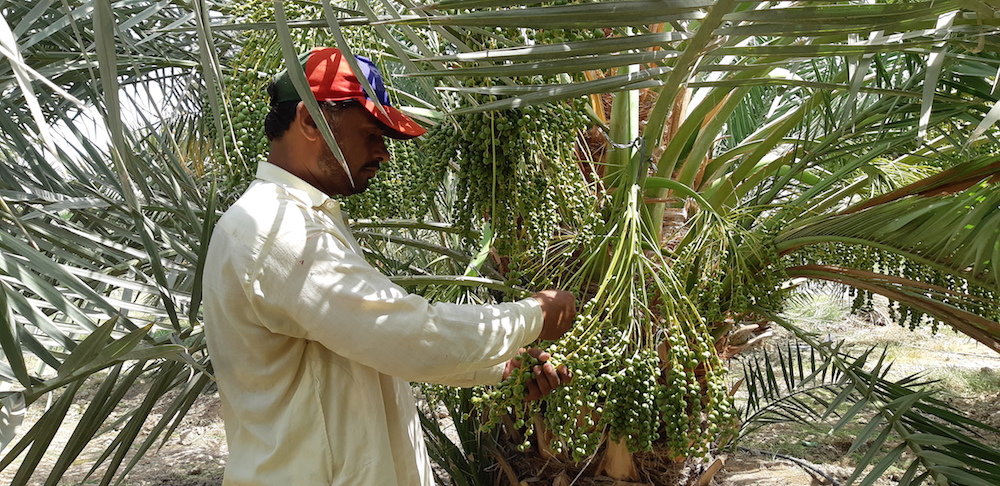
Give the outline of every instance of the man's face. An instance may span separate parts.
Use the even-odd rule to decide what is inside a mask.
[[[317,179],[323,191],[329,195],[350,195],[360,193],[367,189],[370,180],[376,176],[381,164],[390,158],[385,143],[385,128],[377,119],[362,107],[354,105],[340,110],[338,123],[330,125],[334,135],[346,160],[351,179],[344,173],[343,166],[334,155],[330,147],[326,146],[318,162]]]

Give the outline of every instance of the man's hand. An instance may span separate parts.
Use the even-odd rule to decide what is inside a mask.
[[[566,333],[571,328],[576,315],[575,296],[570,292],[555,290],[545,290],[531,296],[541,303],[543,315],[543,327],[538,339],[547,340],[556,340]]]
[[[533,367],[533,377],[524,382],[528,392],[524,400],[529,401],[536,400],[548,395],[555,389],[572,381],[572,374],[565,365],[561,365],[557,368],[547,362],[550,357],[549,353],[536,348],[528,348],[527,353],[540,362]],[[503,375],[503,379],[507,379],[513,370],[522,366],[519,356],[507,361]],[[519,349],[519,354],[525,353],[525,349]]]

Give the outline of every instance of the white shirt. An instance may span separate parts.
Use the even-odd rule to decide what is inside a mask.
[[[338,202],[277,166],[262,162],[250,188],[217,222],[205,260],[204,293],[206,338],[222,401],[229,453],[224,482],[226,486],[301,486],[324,485],[367,486],[432,486],[433,479],[409,382],[414,381],[466,386],[499,382],[504,362],[539,335],[542,325],[541,309],[535,299],[489,306],[431,303],[400,288],[366,262],[341,213]]]

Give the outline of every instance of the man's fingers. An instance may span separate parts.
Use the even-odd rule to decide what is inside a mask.
[[[561,365],[557,368],[547,361],[552,357],[549,353],[537,348],[522,348],[519,353],[526,353],[540,363],[531,367],[531,377],[524,382],[527,390],[525,400],[530,401],[537,400],[548,395],[554,390],[563,384],[569,383],[572,379],[572,374],[566,365]],[[521,364],[518,358],[511,361],[517,366]]]
[[[559,378],[562,383],[570,383],[573,378],[572,372],[568,368],[566,365],[560,365],[556,370],[558,374]]]
[[[536,366],[536,375],[539,380],[545,381],[551,390],[559,386],[561,381],[554,366],[549,363],[545,363],[541,366]]]
[[[542,395],[542,396],[546,396],[552,391],[554,387],[549,380],[549,376],[546,376],[546,372],[541,365],[534,368],[535,379],[535,383],[536,382]]]
[[[540,361],[546,361],[551,358],[551,355],[543,350],[538,348],[528,348],[527,353],[534,358]]]
[[[515,366],[520,366],[521,362],[520,355],[526,352],[525,348],[520,348],[517,355],[510,360],[514,365]]]
[[[538,400],[543,396],[539,388],[539,386],[536,380],[528,380],[526,384],[528,392],[524,400],[531,401]]]

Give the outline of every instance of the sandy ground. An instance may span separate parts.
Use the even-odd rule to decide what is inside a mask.
[[[220,485],[227,455],[225,435],[220,414],[220,403],[217,396],[206,395],[196,401],[180,426],[163,446],[148,453],[135,467],[122,484],[126,486],[211,486]],[[59,481],[58,485],[99,485],[104,470],[99,470],[88,478],[92,465],[100,453],[113,439],[112,434],[106,434],[92,442],[78,460]],[[29,486],[42,486],[58,455],[84,410],[84,405],[73,405],[64,424],[45,457],[30,480],[25,484]],[[0,484],[11,484],[20,461],[16,461],[0,473]],[[25,425],[32,423],[44,412],[44,405],[29,407],[25,420]]]
[[[197,402],[176,434],[160,449],[149,454],[140,461],[123,484],[128,486],[221,486],[227,451],[223,427],[219,415],[219,401],[217,396],[205,396]],[[740,454],[726,457],[724,470],[716,476],[715,484],[728,486],[822,485],[822,476],[788,460],[752,454]],[[60,485],[99,484],[99,475],[85,480],[90,467],[88,463],[94,459],[101,445],[106,444],[108,439],[98,441],[84,457],[59,481]],[[42,486],[57,454],[50,454],[42,463],[27,485]],[[818,465],[820,470],[844,479],[850,473],[849,469]],[[17,466],[17,461],[0,474],[0,484],[11,484]],[[69,432],[58,435],[53,451],[60,451],[59,443],[68,439]],[[30,410],[26,421],[37,419],[39,411]],[[76,407],[74,415],[77,419],[83,407]]]

